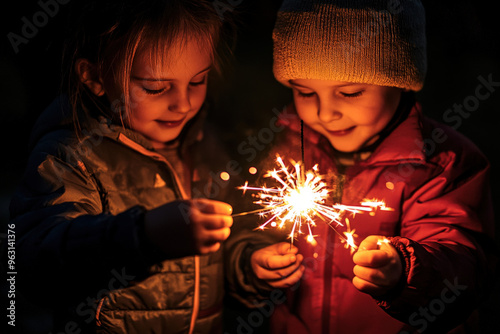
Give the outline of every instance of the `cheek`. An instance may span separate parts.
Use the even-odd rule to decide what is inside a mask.
[[[131,86],[129,90],[129,96],[131,103],[136,105],[141,103],[141,102],[145,100],[145,94],[143,89],[137,86]]]
[[[205,84],[205,86],[197,88],[191,92],[191,103],[193,107],[197,109],[198,108],[204,103],[206,96],[207,91],[207,87]]]
[[[361,125],[380,127],[380,126],[384,127],[388,123],[392,117],[395,112],[389,108],[385,105],[383,105],[375,108],[358,108],[354,113],[350,113],[350,117],[356,122]]]
[[[307,124],[309,125],[314,122],[317,118],[317,108],[315,104],[312,100],[308,101],[303,99],[294,99],[294,102],[297,113],[301,120],[302,120]]]

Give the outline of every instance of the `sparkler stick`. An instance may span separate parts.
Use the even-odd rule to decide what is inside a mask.
[[[349,219],[343,216],[347,213],[354,214],[366,212],[373,214],[378,210],[390,211],[383,201],[364,199],[360,206],[350,206],[336,203],[330,206],[324,205],[331,191],[327,186],[323,176],[319,174],[317,164],[311,170],[305,171],[301,162],[292,162],[293,166],[291,170],[284,163],[281,157],[277,156],[276,161],[280,168],[269,171],[264,176],[272,179],[278,185],[274,187],[254,187],[248,186],[248,182],[238,188],[244,191],[257,191],[252,195],[258,199],[254,203],[263,206],[260,209],[233,214],[232,217],[244,216],[251,214],[257,214],[268,219],[257,228],[263,230],[268,226],[282,228],[291,224],[291,231],[289,235],[291,242],[300,234],[305,234],[302,230],[305,224],[307,228],[307,241],[313,245],[317,244],[311,229],[316,225],[315,217],[322,220],[335,231],[347,248],[351,248],[351,254],[358,248],[353,240],[356,236],[355,229],[351,229]],[[346,232],[340,233],[336,228],[340,226],[344,227],[343,220],[346,224]]]

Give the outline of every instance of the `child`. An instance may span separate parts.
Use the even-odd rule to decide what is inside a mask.
[[[228,247],[233,249],[231,262],[231,294],[250,307],[260,306],[262,311],[271,313],[271,333],[405,333],[419,331],[443,333],[465,322],[488,288],[493,222],[488,176],[490,164],[472,143],[451,129],[423,116],[419,104],[415,102],[415,92],[422,88],[426,70],[424,9],[419,1],[309,1],[285,0],[277,16],[274,32],[274,74],[276,79],[293,90],[294,106],[282,115],[280,124],[288,127],[263,170],[272,169],[273,156],[277,153],[286,159],[301,160],[302,135],[305,167],[309,169],[316,163],[332,189],[330,202],[357,206],[365,199],[383,199],[392,210],[377,210],[373,215],[360,213],[346,216],[350,222],[336,228],[340,234],[351,231],[358,248],[352,256],[343,241],[327,223],[318,220],[313,232],[318,245],[312,245],[300,234],[291,248],[289,241],[269,245],[269,232],[233,233]],[[286,296],[275,289],[288,288]]]
[[[230,205],[211,197],[224,198],[222,181],[211,178],[224,162],[221,148],[203,125],[206,112],[205,100],[209,76],[220,69],[223,52],[229,48],[224,38],[225,26],[209,1],[105,1],[85,2],[72,19],[75,30],[67,45],[67,94],[51,105],[38,120],[33,133],[35,144],[21,185],[11,202],[12,221],[9,226],[15,226],[17,285],[21,294],[54,310],[54,332],[157,333],[211,333],[221,329],[223,280],[221,244],[229,235],[232,222]]]

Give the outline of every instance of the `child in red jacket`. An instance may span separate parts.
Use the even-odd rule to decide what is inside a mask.
[[[276,79],[293,90],[294,106],[284,113],[280,121],[286,128],[273,150],[286,158],[301,160],[301,144],[307,168],[316,163],[332,189],[331,202],[357,206],[364,199],[382,199],[392,210],[348,217],[358,248],[354,255],[344,248],[341,237],[324,222],[318,221],[314,231],[318,245],[312,245],[300,237],[290,247],[290,242],[273,243],[261,232],[235,234],[232,240],[237,274],[232,276],[233,294],[249,306],[262,301],[274,310],[271,320],[271,333],[399,333],[431,331],[445,332],[466,321],[487,287],[490,265],[488,253],[493,232],[493,218],[488,178],[490,164],[472,143],[452,129],[423,116],[413,94],[422,88],[426,71],[425,13],[420,1],[307,1],[285,0],[278,14],[274,32],[274,74]],[[286,296],[277,297],[280,288],[290,288]]]

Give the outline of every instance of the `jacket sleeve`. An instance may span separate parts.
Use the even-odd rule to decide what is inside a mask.
[[[224,245],[225,257],[226,279],[226,289],[227,293],[232,299],[249,308],[253,308],[263,306],[262,301],[269,298],[271,291],[275,289],[265,282],[256,277],[251,267],[250,260],[253,253],[257,250],[282,241],[287,241],[287,235],[275,229],[257,230],[256,229],[262,221],[257,214],[252,214],[239,217],[235,217],[230,237],[226,241]],[[262,180],[262,176],[266,171],[275,168],[275,161],[277,149],[275,148],[270,151],[263,152],[262,156],[268,157],[255,164],[261,176],[249,184],[251,186],[261,184]],[[245,212],[254,210],[260,208],[252,204],[252,198],[251,194],[247,192],[235,207],[238,212]]]
[[[399,288],[379,300],[379,305],[396,318],[417,328],[422,331],[431,329],[441,332],[449,330],[463,322],[478,305],[491,285],[497,253],[493,239],[493,213],[489,185],[489,164],[480,154],[461,158],[451,155],[447,156],[448,162],[438,164],[444,166],[423,185],[413,191],[409,199],[405,201],[401,221],[401,235],[390,239],[393,246],[400,251],[405,273]]]
[[[82,161],[73,160],[70,151],[58,145],[56,151],[53,144],[38,147],[30,157],[25,175],[21,185],[11,201],[11,224],[15,224],[16,238],[16,264],[20,292],[33,302],[56,303],[59,297],[64,299],[70,295],[80,298],[95,296],[97,291],[108,287],[111,277],[118,272],[122,278],[136,276],[145,270],[146,259],[141,252],[140,232],[144,210],[140,207],[134,207],[118,215],[104,214],[97,182],[83,167]]]

